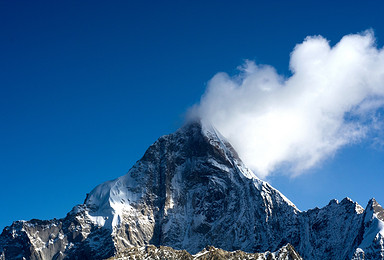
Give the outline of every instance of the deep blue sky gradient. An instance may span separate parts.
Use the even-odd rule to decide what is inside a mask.
[[[184,115],[188,108],[199,101],[209,79],[219,71],[236,74],[236,68],[246,59],[274,66],[279,73],[289,77],[289,54],[306,36],[321,34],[335,44],[346,34],[360,32],[370,28],[374,29],[380,48],[384,42],[384,2],[378,1],[116,1],[0,1],[0,230],[14,220],[37,218],[45,219],[63,217],[76,204],[82,203],[86,193],[99,184],[122,175],[141,157],[148,146],[160,136],[174,131],[182,124]],[[384,149],[367,141],[344,149],[304,175],[292,179],[281,173],[275,173],[269,180],[302,210],[326,205],[331,198],[342,200],[346,195],[365,206],[370,197],[374,197],[384,204]]]

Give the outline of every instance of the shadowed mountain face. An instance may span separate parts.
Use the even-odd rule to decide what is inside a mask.
[[[265,182],[257,178],[241,161],[232,147],[214,128],[198,123],[190,123],[174,133],[160,138],[147,150],[142,159],[137,162],[127,174],[115,180],[106,182],[96,187],[87,197],[84,204],[76,206],[64,219],[45,221],[35,220],[14,222],[11,227],[6,227],[0,237],[0,259],[65,259],[101,259],[110,257],[129,248],[136,248],[148,245],[166,246],[196,254],[209,244],[228,251],[241,250],[248,252],[273,252],[289,243],[306,259],[384,259],[383,240],[383,209],[375,200],[370,201],[366,210],[347,198],[340,202],[333,200],[324,208],[301,212],[286,198],[278,191]]]

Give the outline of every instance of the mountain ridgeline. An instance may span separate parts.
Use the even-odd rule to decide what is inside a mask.
[[[186,125],[174,133],[160,138],[148,148],[142,159],[137,162],[126,175],[98,186],[88,194],[84,203],[76,206],[63,219],[19,221],[4,229],[0,237],[0,259],[208,259],[352,259],[384,259],[384,209],[372,198],[365,209],[346,197],[340,202],[333,200],[326,206],[302,212],[282,194],[267,183],[259,179],[244,165],[231,145],[212,127],[195,122]],[[276,252],[272,253],[256,254],[263,252]]]

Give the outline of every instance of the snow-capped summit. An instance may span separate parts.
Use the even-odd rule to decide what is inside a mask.
[[[282,224],[293,217],[298,211],[295,206],[278,191],[265,182],[257,178],[242,162],[232,147],[213,127],[194,122],[183,127],[173,134],[161,137],[148,149],[141,160],[137,162],[127,174],[115,180],[104,183],[95,188],[88,196],[85,202],[87,216],[98,226],[111,229],[118,244],[126,246],[138,246],[148,244],[165,245],[180,249],[186,249],[192,253],[196,253],[210,243],[227,250],[242,249],[248,251],[276,249],[278,245],[272,246],[276,239],[266,223],[278,222]],[[267,233],[259,238],[254,236],[255,225]],[[258,239],[264,240],[265,248],[254,248]],[[276,218],[278,214],[290,216],[283,220]]]
[[[99,185],[88,194],[83,204],[74,207],[64,219],[20,221],[14,222],[11,227],[6,227],[0,237],[0,259],[90,259],[104,259],[131,247],[142,247],[147,245],[168,246],[177,249],[184,249],[193,255],[209,245],[229,251],[240,250],[248,252],[275,252],[289,243],[306,259],[383,259],[382,226],[383,214],[381,206],[372,200],[365,210],[348,198],[341,201],[333,200],[324,208],[300,212],[291,201],[267,183],[257,178],[255,174],[245,166],[229,142],[209,124],[197,122],[188,123],[173,134],[161,137],[152,145],[126,175]]]

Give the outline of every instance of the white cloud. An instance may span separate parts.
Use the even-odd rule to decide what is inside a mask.
[[[373,124],[378,125],[375,111],[384,105],[384,51],[376,47],[373,31],[367,31],[361,34],[346,35],[332,48],[326,39],[320,36],[308,37],[300,44],[296,46],[291,54],[290,65],[292,76],[288,78],[278,75],[273,66],[257,65],[249,60],[241,67],[238,75],[231,77],[225,73],[218,73],[210,80],[205,93],[202,97],[200,103],[191,110],[191,114],[211,123],[230,141],[246,164],[252,168],[260,177],[264,178],[280,166],[288,165],[293,174],[299,174],[317,164],[345,145],[359,141],[367,135]]]

